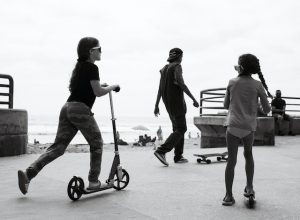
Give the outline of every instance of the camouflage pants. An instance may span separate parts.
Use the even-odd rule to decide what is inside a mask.
[[[67,147],[73,138],[76,134],[78,130],[82,133],[85,138],[90,146],[90,169],[88,177],[89,181],[97,181],[100,173],[101,167],[102,154],[103,146],[103,142],[101,134],[98,126],[89,107],[83,103],[79,102],[68,102],[62,107],[59,118],[59,123],[55,141],[38,159],[27,168],[27,172],[30,179],[34,177],[43,167],[60,156],[63,155]]]

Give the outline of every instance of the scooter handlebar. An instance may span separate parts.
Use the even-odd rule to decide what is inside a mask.
[[[119,86],[117,87],[112,91],[119,92],[120,91],[120,87]]]

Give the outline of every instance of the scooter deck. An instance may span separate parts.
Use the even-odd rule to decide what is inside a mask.
[[[82,194],[88,194],[97,192],[105,190],[111,188],[113,188],[113,184],[106,184],[97,189],[89,189],[88,187],[83,189],[82,191],[81,189]]]

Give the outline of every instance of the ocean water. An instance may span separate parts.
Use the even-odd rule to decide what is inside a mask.
[[[116,122],[117,132],[119,130],[120,138],[128,142],[136,142],[140,135],[148,134],[152,138],[156,136],[156,132],[159,126],[161,126],[163,133],[164,140],[172,131],[172,126],[169,118],[159,117],[117,117]],[[39,143],[53,143],[55,138],[58,125],[58,116],[33,116],[29,115],[28,130],[28,143],[34,143],[34,140],[39,141]],[[113,143],[113,137],[112,122],[109,117],[96,116],[95,118],[97,122],[101,132],[103,139],[104,143]],[[190,131],[192,137],[197,137],[197,133],[201,134],[198,129],[193,123],[193,118],[187,118],[187,126],[186,139]],[[82,134],[78,132],[70,144],[85,144],[87,143],[85,139]],[[142,125],[149,129],[144,131],[142,130],[135,130],[131,128],[138,125]]]

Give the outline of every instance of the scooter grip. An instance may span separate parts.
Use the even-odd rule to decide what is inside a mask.
[[[119,86],[117,87],[112,91],[119,92],[120,91],[120,87]]]

